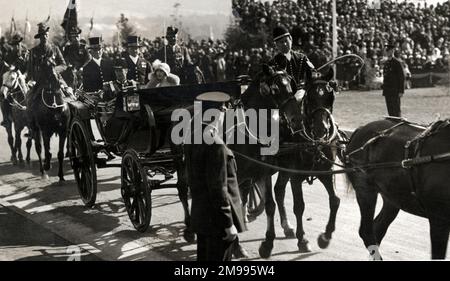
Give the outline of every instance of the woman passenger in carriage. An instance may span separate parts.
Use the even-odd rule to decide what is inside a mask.
[[[169,65],[158,60],[153,61],[153,66],[154,72],[149,75],[149,81],[146,86],[146,88],[167,87],[180,85],[180,79],[177,75],[170,73],[170,67]]]

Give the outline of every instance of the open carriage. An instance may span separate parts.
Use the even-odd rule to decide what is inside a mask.
[[[79,193],[85,205],[91,207],[95,204],[97,192],[97,169],[115,167],[121,167],[121,193],[130,219],[136,229],[143,232],[148,228],[151,218],[151,192],[156,189],[177,187],[177,184],[171,183],[177,170],[177,165],[182,163],[182,150],[171,143],[170,134],[172,125],[171,116],[174,110],[184,108],[192,111],[195,98],[202,93],[213,91],[222,91],[233,97],[238,97],[241,93],[241,83],[237,81],[227,82],[146,89],[137,90],[126,93],[107,102],[101,101],[99,97],[100,93],[80,93],[77,101],[70,103],[71,118],[69,134],[69,144],[70,160],[78,187]],[[101,139],[96,139],[90,120],[94,120]],[[113,160],[117,157],[121,157],[121,163]]]

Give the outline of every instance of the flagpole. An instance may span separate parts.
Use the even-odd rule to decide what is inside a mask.
[[[163,34],[164,34],[166,35],[163,35],[164,41],[163,40],[164,48],[164,63],[167,63],[167,47],[166,42],[168,43],[167,39],[166,36],[167,38],[166,29],[166,21],[164,17],[163,29],[164,27]]]
[[[24,27],[24,34],[23,32],[24,36],[24,39],[27,39],[25,38],[27,29],[28,17],[28,8],[26,12],[26,17]]]
[[[337,28],[337,17],[336,4],[336,0],[332,0],[332,59],[338,58],[337,57],[337,43],[338,39]],[[334,77],[332,78],[336,79],[336,66],[335,63],[333,67],[334,69]]]

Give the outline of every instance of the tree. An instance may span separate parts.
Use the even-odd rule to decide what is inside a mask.
[[[118,29],[118,34],[116,34],[113,38],[114,42],[119,42],[123,43],[126,39],[127,37],[132,35],[136,35],[135,26],[130,23],[128,18],[122,13],[119,20],[116,25]]]

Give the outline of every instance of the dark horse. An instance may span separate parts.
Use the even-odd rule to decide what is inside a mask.
[[[11,151],[11,161],[15,166],[18,162],[23,165],[24,161],[22,151],[22,143],[21,134],[24,128],[28,126],[25,102],[25,97],[29,90],[24,78],[21,74],[19,70],[10,70],[3,74],[3,84],[1,88],[1,94],[5,96],[6,98],[5,102],[9,103],[11,110],[10,115],[5,118],[10,120],[7,123],[6,129],[8,137],[8,141]],[[30,138],[29,136],[26,145],[27,149],[26,160],[28,164],[30,161],[30,152],[32,144],[31,136]],[[15,132],[14,137],[12,131],[12,127],[13,123]]]
[[[29,98],[28,103],[28,113],[30,117],[33,134],[33,138],[35,141],[35,146],[39,161],[40,167],[40,171],[43,178],[47,177],[46,173],[50,168],[52,155],[50,152],[50,140],[53,134],[57,134],[59,138],[59,147],[58,156],[59,166],[58,175],[60,182],[64,181],[63,171],[64,149],[64,145],[66,138],[67,125],[69,112],[66,104],[63,99],[63,93],[61,89],[61,83],[62,79],[58,74],[53,66],[51,64],[47,65],[43,65],[41,71],[40,75],[36,84],[32,90],[32,94]],[[41,138],[43,142],[45,153],[45,161],[44,165],[42,164],[41,151]]]
[[[238,179],[241,188],[244,204],[246,203],[250,186],[255,183],[264,186],[265,209],[268,220],[266,239],[261,245],[259,250],[261,257],[267,258],[271,255],[275,233],[274,221],[275,203],[273,198],[271,176],[278,171],[281,182],[277,184],[275,191],[285,233],[289,236],[288,224],[283,202],[285,186],[290,177],[292,186],[294,201],[294,210],[297,220],[297,231],[298,247],[301,252],[308,251],[308,242],[304,237],[302,218],[304,207],[301,184],[308,176],[290,173],[291,169],[316,170],[330,170],[334,161],[335,153],[333,153],[337,132],[331,113],[334,100],[334,89],[329,82],[333,75],[332,71],[324,78],[312,78],[307,81],[307,93],[303,99],[296,99],[291,86],[291,78],[285,71],[276,71],[265,65],[263,71],[244,93],[241,99],[244,109],[278,109],[280,126],[279,133],[280,151],[272,156],[261,156],[260,149],[265,144],[253,145],[230,145],[231,150],[235,151],[238,169]],[[332,175],[318,177],[324,184],[330,195],[330,217],[325,234],[319,236],[319,245],[326,248],[334,230],[336,214],[339,204],[339,200],[334,192]],[[271,116],[264,118],[260,117],[259,122],[270,122],[271,118],[278,118]],[[246,132],[249,139],[258,134],[249,132],[247,127]],[[324,157],[328,161],[321,161]]]
[[[351,138],[346,150],[346,166],[350,168],[360,166],[382,166],[387,163],[385,167],[367,168],[348,173],[348,177],[355,191],[361,214],[359,234],[373,259],[380,259],[379,246],[389,226],[396,217],[400,209],[415,215],[428,218],[430,226],[431,250],[433,259],[445,259],[450,228],[450,189],[448,185],[450,181],[449,163],[438,159],[437,155],[450,152],[450,120],[439,121],[428,128],[421,127],[399,119],[387,119],[369,123],[355,131]],[[378,193],[383,199],[383,206],[380,212],[374,220],[375,210]],[[413,159],[413,165],[399,165],[406,158]],[[426,156],[435,156],[433,160]]]

